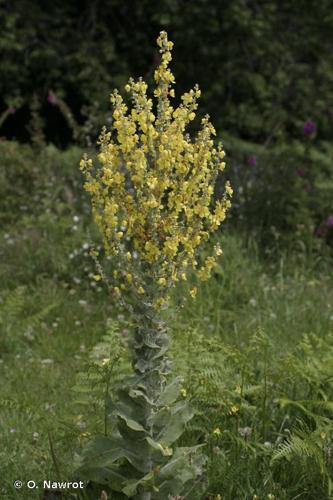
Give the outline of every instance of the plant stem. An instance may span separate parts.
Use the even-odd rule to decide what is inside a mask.
[[[166,376],[170,370],[167,354],[169,347],[169,340],[165,324],[162,320],[158,312],[150,305],[145,304],[140,306],[139,316],[140,322],[136,328],[133,346],[133,367],[135,374],[137,387],[144,391],[146,398],[144,401],[144,415],[140,423],[154,440],[154,430],[151,423],[151,417],[156,410],[156,404],[158,399],[161,394],[166,383]],[[152,472],[153,462],[150,457],[147,457],[145,467],[146,474]],[[151,492],[142,492],[141,496],[142,500],[151,500]]]

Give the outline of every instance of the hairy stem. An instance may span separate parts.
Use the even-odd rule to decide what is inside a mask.
[[[170,370],[170,365],[167,357],[167,353],[169,348],[169,339],[167,333],[166,326],[157,312],[150,306],[144,305],[140,311],[140,315],[141,321],[136,328],[133,346],[133,367],[138,387],[145,392],[146,398],[144,405],[144,415],[140,423],[148,432],[151,437],[154,438],[154,430],[151,424],[151,417],[156,409],[156,403],[164,388],[166,383],[166,376]],[[149,456],[146,459],[145,469],[147,474],[152,471],[153,462]],[[141,500],[151,500],[151,492],[142,492]]]

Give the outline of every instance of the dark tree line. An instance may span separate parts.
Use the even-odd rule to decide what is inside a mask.
[[[149,0],[93,0],[80,2],[72,0],[0,0],[0,54],[0,111],[11,110],[0,130],[1,135],[14,136],[26,140],[30,138],[27,130],[33,97],[38,97],[48,139],[65,144],[73,139],[66,122],[52,106],[49,95],[51,91],[66,103],[78,123],[88,122],[87,128],[99,127],[108,114],[108,95],[113,88],[124,84],[130,75],[151,79],[156,61],[155,39],[160,29],[166,29],[175,43],[173,67],[180,92],[197,82],[203,91],[203,109],[211,115],[218,128],[243,139],[261,143],[296,134],[304,120],[311,119],[316,123],[323,137],[331,136],[333,120],[333,7],[330,0],[163,0],[156,2]]]

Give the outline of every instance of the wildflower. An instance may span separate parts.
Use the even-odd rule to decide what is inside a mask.
[[[41,364],[45,365],[49,365],[53,363],[54,361],[54,360],[50,358],[46,358],[41,360]]]
[[[248,165],[252,166],[256,166],[257,164],[257,157],[254,155],[252,155],[248,157],[247,161]]]
[[[230,196],[232,196],[233,192],[233,189],[231,187],[229,182],[227,182],[226,185],[226,193]]]
[[[57,102],[57,98],[55,94],[51,91],[49,91],[47,98],[47,100],[50,104],[55,105]]]
[[[232,405],[229,412],[230,415],[235,415],[240,411],[240,407],[237,405]]]
[[[184,388],[183,387],[180,391],[181,396],[184,398],[186,398],[187,394],[187,390]]]
[[[303,125],[303,135],[305,136],[309,136],[313,134],[316,130],[316,124],[311,120],[309,119],[305,121]]]
[[[213,435],[215,436],[219,436],[221,435],[221,431],[219,427],[216,427],[213,431]]]
[[[252,432],[252,430],[251,428],[246,426],[247,427],[242,428],[238,428],[238,430],[239,434],[243,437],[247,437],[251,436]]]
[[[203,263],[199,265],[198,253],[209,237],[222,224],[231,205],[232,187],[227,183],[220,200],[215,201],[213,185],[218,175],[225,167],[223,145],[214,145],[215,130],[207,115],[201,121],[201,126],[194,139],[187,132],[187,127],[196,116],[200,94],[198,86],[183,94],[179,105],[174,108],[169,99],[175,95],[173,88],[175,79],[169,67],[173,44],[169,41],[165,32],[161,32],[157,40],[161,61],[154,73],[155,89],[151,94],[157,98],[155,103],[147,92],[147,85],[141,78],[136,81],[130,78],[124,89],[130,94],[130,107],[116,89],[110,98],[113,107],[111,131],[103,128],[99,138],[99,168],[85,155],[79,165],[85,176],[85,189],[90,195],[94,219],[102,235],[106,257],[110,257],[110,286],[114,297],[135,316],[135,342],[129,343],[135,376],[127,379],[124,388],[128,401],[136,399],[141,394],[150,396],[141,398],[142,416],[140,423],[146,431],[147,437],[155,438],[151,429],[151,415],[158,414],[161,406],[174,415],[179,401],[173,402],[168,391],[160,397],[171,366],[167,357],[168,335],[161,309],[167,309],[170,296],[169,289],[193,270],[200,279],[207,279],[216,263],[216,254],[208,255]],[[118,422],[114,430],[119,435],[124,435],[120,426],[127,425],[134,428],[126,416],[129,410],[122,408],[126,422]],[[133,463],[131,467],[129,478],[145,472]],[[160,450],[165,457],[172,455],[173,450],[163,444]],[[133,445],[140,447],[141,433],[133,433]],[[161,437],[171,423],[161,421]],[[188,291],[193,298],[197,295],[197,286]],[[158,454],[152,453],[151,472]],[[147,492],[154,490],[154,485],[145,483]],[[184,399],[188,393],[184,388],[178,391]],[[159,448],[159,443],[151,439],[150,446]],[[169,407],[164,406],[163,399],[170,400]],[[217,428],[212,433],[218,436],[222,432]],[[181,464],[181,469],[188,470],[186,465]],[[133,486],[130,479],[124,484]]]
[[[218,256],[222,255],[223,252],[219,244],[218,243],[215,247],[215,254]]]
[[[102,131],[99,139],[100,147],[98,158],[100,165],[100,174],[95,175],[92,160],[85,155],[80,162],[80,168],[86,176],[85,188],[92,198],[94,218],[103,236],[107,257],[116,256],[135,272],[137,282],[136,289],[142,294],[144,282],[141,271],[143,267],[150,272],[152,279],[161,287],[155,293],[154,305],[166,303],[167,283],[174,287],[180,279],[186,280],[186,267],[195,269],[200,280],[208,279],[215,264],[215,256],[208,256],[205,263],[200,269],[196,269],[195,258],[196,251],[209,237],[209,233],[217,230],[226,217],[233,191],[228,181],[222,198],[213,204],[213,183],[217,174],[225,168],[223,144],[215,147],[212,138],[217,133],[206,115],[201,121],[201,128],[194,141],[184,132],[190,121],[195,119],[201,92],[197,86],[182,95],[180,105],[174,109],[170,102],[170,97],[174,96],[173,84],[175,80],[169,66],[173,44],[168,41],[166,33],[162,31],[157,41],[162,60],[154,74],[156,86],[154,94],[157,98],[156,113],[152,99],[147,96],[147,84],[142,80],[129,79],[124,91],[130,93],[133,106],[130,111],[118,91],[112,92],[113,117],[112,132]],[[114,277],[115,284],[122,293],[129,290],[129,284],[124,272]],[[214,255],[219,256],[222,250],[218,247]],[[193,288],[190,293],[193,298],[197,292]],[[138,261],[138,267],[132,262],[132,258]],[[142,288],[138,287],[141,280]]]
[[[299,167],[296,171],[296,175],[298,175],[300,177],[305,177],[306,173],[305,169],[301,167]]]
[[[103,277],[99,274],[97,274],[93,276],[94,280],[96,281],[100,281],[102,278]]]
[[[330,216],[326,219],[325,224],[328,227],[333,227],[333,215]]]

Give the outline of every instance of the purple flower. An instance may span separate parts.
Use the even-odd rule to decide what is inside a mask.
[[[316,124],[311,120],[309,119],[305,121],[303,125],[303,132],[304,136],[309,136],[313,134],[316,130]]]
[[[257,157],[254,155],[252,155],[248,157],[247,161],[248,165],[252,166],[256,166],[257,164]]]
[[[330,216],[326,219],[325,224],[328,227],[333,227],[333,215]]]
[[[56,104],[57,100],[57,99],[56,95],[52,92],[51,91],[48,93],[47,100],[48,102],[53,105]]]
[[[306,173],[304,169],[301,167],[296,170],[296,175],[298,175],[300,177],[305,177]]]

